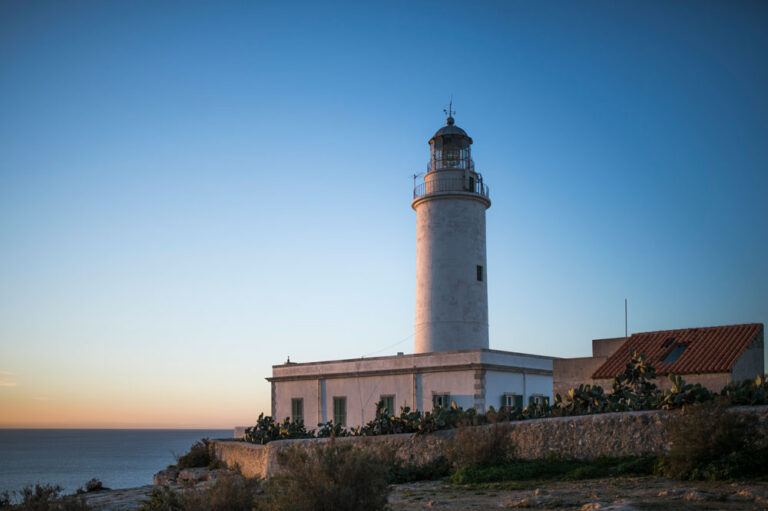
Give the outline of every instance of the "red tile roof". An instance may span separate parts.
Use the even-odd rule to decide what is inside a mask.
[[[714,373],[731,371],[735,362],[749,345],[763,330],[763,324],[747,324],[635,333],[601,366],[592,375],[593,379],[613,378],[622,372],[629,361],[631,348],[645,356],[647,361],[655,368],[657,375],[662,376],[671,373],[679,374]],[[662,361],[677,345],[686,345],[685,349],[677,359],[666,364]]]

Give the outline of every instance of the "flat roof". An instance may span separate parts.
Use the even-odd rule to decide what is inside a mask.
[[[476,349],[455,350],[431,352],[426,353],[395,355],[372,357],[365,357],[309,362],[289,362],[273,365],[272,368],[278,368],[298,366],[329,364],[338,363],[355,362],[363,360],[368,361],[372,361],[399,358],[434,356],[434,355],[449,354],[471,353],[482,352],[519,356],[549,360],[554,360],[562,358],[560,357],[548,356],[482,348],[474,348]]]

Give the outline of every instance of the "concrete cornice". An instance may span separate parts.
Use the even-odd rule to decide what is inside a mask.
[[[399,355],[391,355],[375,357],[366,357],[309,362],[294,362],[272,365],[273,369],[279,368],[294,367],[327,364],[346,363],[368,361],[374,361],[390,359],[397,359],[399,360],[413,358],[429,357],[437,355],[463,354],[470,353],[490,353],[548,360],[555,360],[561,358],[551,356],[531,354],[486,348],[467,349],[422,353],[414,353]]]
[[[452,191],[447,191],[443,192],[436,192],[423,195],[413,200],[411,206],[415,210],[418,205],[424,202],[432,200],[446,199],[455,198],[476,200],[484,204],[485,204],[487,210],[491,205],[491,201],[489,198],[474,192]]]
[[[448,372],[468,370],[480,370],[553,376],[551,370],[483,363],[460,364],[439,366],[414,367],[390,369],[380,369],[364,371],[353,371],[333,373],[319,373],[285,376],[274,376],[264,378],[270,382],[278,382],[307,380],[353,378],[429,373]],[[488,350],[465,350],[469,351],[490,351]]]

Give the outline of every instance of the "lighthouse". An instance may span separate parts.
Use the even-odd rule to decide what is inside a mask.
[[[429,141],[430,160],[422,182],[416,182],[411,205],[417,216],[417,237],[414,352],[418,353],[489,348],[485,214],[491,203],[488,190],[481,174],[476,171],[471,155],[472,138],[457,125],[449,109],[446,125],[440,128]]]
[[[289,361],[274,366],[271,378],[272,418],[302,420],[308,425],[323,424],[330,420],[342,426],[361,426],[376,416],[378,402],[393,414],[403,407],[423,411],[454,405],[483,412],[490,406],[521,407],[551,399],[553,357],[498,350],[489,348],[485,212],[491,204],[487,187],[480,173],[476,171],[471,155],[472,138],[456,124],[449,106],[446,122],[429,141],[430,157],[427,171],[414,185],[412,205],[417,217],[417,256],[414,353],[310,362]]]

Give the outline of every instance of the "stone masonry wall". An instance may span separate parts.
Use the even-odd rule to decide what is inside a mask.
[[[516,455],[521,458],[532,459],[545,457],[549,453],[556,453],[568,457],[587,459],[603,456],[637,456],[645,454],[662,454],[670,448],[665,427],[671,415],[679,412],[653,411],[643,411],[541,419],[506,423],[502,425],[509,433],[517,447]],[[212,440],[214,456],[231,468],[238,467],[245,476],[262,478],[271,476],[280,471],[276,456],[279,451],[295,445],[305,448],[328,439],[274,441],[263,446],[234,440]],[[426,435],[407,434],[370,437],[352,437],[336,439],[340,442],[350,442],[365,447],[385,446],[394,449],[400,459],[406,463],[420,465],[430,461],[443,454],[446,446],[453,437],[455,430],[448,430]],[[764,432],[768,433],[768,406],[734,407],[732,412],[757,414]]]

